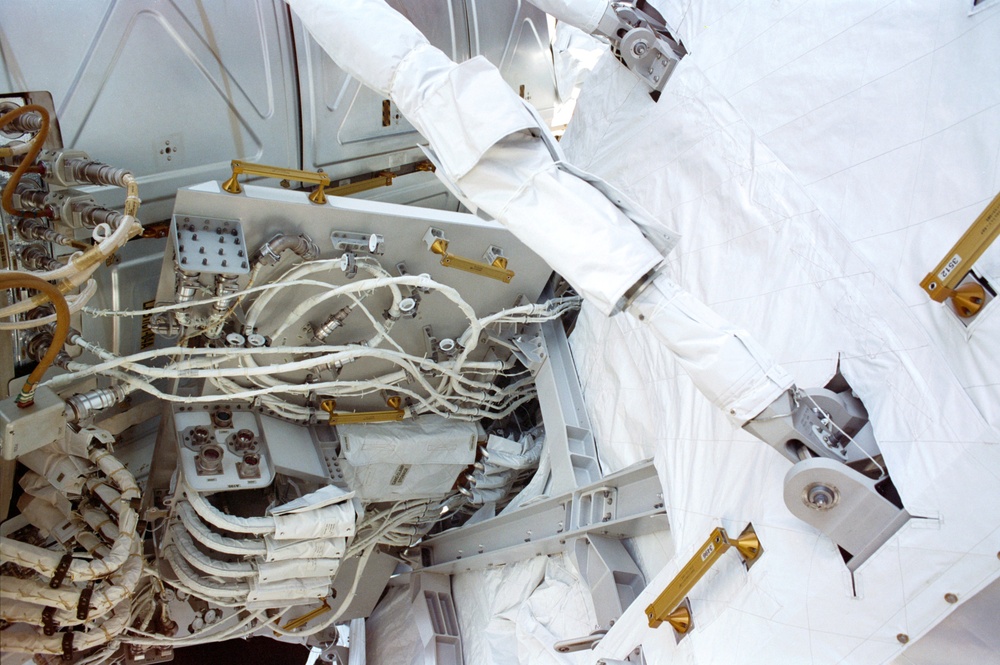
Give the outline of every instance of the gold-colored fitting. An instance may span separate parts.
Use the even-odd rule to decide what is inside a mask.
[[[977,314],[982,307],[985,301],[985,290],[979,283],[968,283],[959,287],[952,292],[950,298],[955,309],[959,316],[965,318],[969,318]]]
[[[391,396],[386,400],[390,410],[360,412],[336,412],[336,400],[332,399],[321,400],[320,408],[329,415],[328,424],[333,426],[343,424],[373,423],[380,422],[399,421],[404,419],[405,411],[402,407],[402,399],[398,396]]]

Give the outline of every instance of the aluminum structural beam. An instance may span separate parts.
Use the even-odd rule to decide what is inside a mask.
[[[419,545],[423,571],[452,574],[462,571],[477,570],[523,560],[532,556],[547,555],[562,552],[577,539],[595,536],[620,539],[666,530],[669,526],[664,509],[662,489],[651,459],[647,460],[570,492],[541,500],[507,514],[439,534],[424,541]]]

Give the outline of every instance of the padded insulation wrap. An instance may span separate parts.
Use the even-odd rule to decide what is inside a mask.
[[[451,420],[438,416],[428,415],[398,422],[338,426],[346,480],[363,501],[385,501],[397,499],[414,499],[444,496],[451,490],[459,473],[474,462],[478,431],[474,423]]]

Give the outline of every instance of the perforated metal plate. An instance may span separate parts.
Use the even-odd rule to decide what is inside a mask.
[[[174,240],[174,250],[181,270],[213,274],[229,274],[240,275],[249,273],[249,260],[241,223],[236,220],[227,220],[185,215],[175,215],[172,220],[171,236]]]

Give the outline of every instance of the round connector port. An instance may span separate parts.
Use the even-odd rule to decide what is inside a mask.
[[[224,452],[222,448],[216,444],[209,444],[202,449],[199,455],[195,457],[197,472],[200,474],[204,474],[208,475],[221,473]]]

